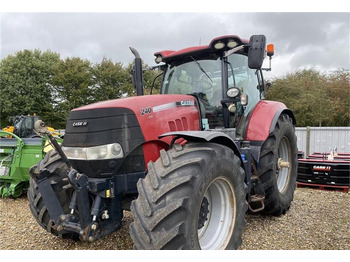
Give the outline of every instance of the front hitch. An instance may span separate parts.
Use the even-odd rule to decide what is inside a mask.
[[[85,229],[92,221],[92,218],[90,212],[90,205],[88,191],[89,193],[88,186],[88,177],[83,174],[78,173],[75,169],[73,169],[69,172],[68,176],[68,180],[70,184],[71,184],[73,188],[75,193],[75,197],[72,197],[71,206],[77,206],[79,213],[80,222],[81,228]],[[72,202],[76,200],[76,203]]]
[[[115,231],[120,228],[122,216],[121,205],[121,195],[110,194],[106,194],[107,191],[112,192],[117,192],[115,187],[117,180],[113,178],[103,179],[97,179],[90,180],[86,175],[78,173],[76,169],[71,169],[65,179],[68,183],[65,187],[70,187],[73,189],[69,204],[70,214],[66,213],[63,209],[55,192],[52,185],[56,183],[51,177],[52,173],[45,169],[38,171],[37,166],[34,166],[29,173],[36,183],[41,194],[42,198],[50,216],[50,223],[51,227],[59,232],[73,232],[78,234],[81,241],[86,241],[91,242],[99,239],[106,235]]]
[[[74,169],[66,156],[57,142],[48,131],[44,122],[39,119],[35,124],[35,129],[38,134],[48,137],[52,145],[68,168],[67,177],[62,179],[69,183],[63,187],[73,188],[69,203],[70,214],[65,213],[52,186],[55,183],[51,177],[52,174],[46,169],[39,170],[37,165],[31,168],[30,174],[38,186],[38,187],[48,211],[52,228],[60,232],[74,232],[78,234],[81,241],[86,241],[91,242],[117,230],[120,226],[122,217],[121,204],[121,194],[116,187],[118,178],[94,179],[90,179],[84,174],[80,173]],[[118,192],[118,195],[113,192]]]

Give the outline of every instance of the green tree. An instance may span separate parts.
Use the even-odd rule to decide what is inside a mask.
[[[349,70],[343,69],[339,69],[330,73],[327,77],[327,83],[330,100],[333,112],[331,120],[331,125],[338,126],[349,126],[350,124],[350,93],[350,77]]]
[[[97,102],[97,101],[101,101],[119,98],[124,94],[131,94],[132,90],[131,77],[129,72],[123,67],[122,63],[113,63],[110,59],[104,58],[101,63],[95,64],[92,69],[93,77],[93,100]]]
[[[296,117],[298,126],[329,126],[344,125],[349,118],[349,78],[348,73],[341,71],[329,74],[323,74],[313,69],[303,69],[276,79],[272,80],[272,86],[268,91],[266,95],[266,99],[280,101],[286,104],[286,106],[293,110]]]
[[[143,73],[143,83],[144,81],[145,94],[150,94],[150,93],[152,89],[152,94],[159,94],[160,90],[162,75],[162,71],[157,69],[155,70],[145,70]]]
[[[36,49],[37,50],[26,50],[20,51],[1,60],[0,65],[0,111],[2,122],[1,127],[2,125],[10,123],[3,122],[7,117],[23,114],[30,114],[37,113],[46,121],[43,117],[53,111],[52,105],[53,99],[50,86],[55,67],[58,63],[60,59],[59,54],[49,51],[42,52]]]
[[[91,62],[87,60],[83,60],[77,57],[67,58],[65,60],[61,60],[57,66],[52,79],[52,87],[55,99],[54,109],[56,113],[55,117],[55,121],[60,128],[64,127],[70,111],[75,108],[92,103],[94,100],[92,86],[92,73]]]

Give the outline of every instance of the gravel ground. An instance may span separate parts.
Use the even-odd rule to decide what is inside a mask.
[[[246,218],[247,226],[244,232],[241,250],[350,250],[350,194],[336,191],[328,191],[306,188],[297,188],[291,208],[287,214],[279,217],[264,216],[248,214]],[[132,243],[127,228],[132,221],[131,213],[125,212],[122,229],[92,244],[60,239],[47,232],[38,225],[29,210],[27,198],[24,196],[17,199],[0,199],[0,250],[127,250],[132,249]]]

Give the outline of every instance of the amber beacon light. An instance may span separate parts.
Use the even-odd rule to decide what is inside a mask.
[[[272,44],[268,44],[267,47],[267,56],[271,57],[272,56],[274,55],[274,45]]]

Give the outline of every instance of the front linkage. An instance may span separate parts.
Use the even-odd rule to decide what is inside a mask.
[[[74,169],[70,170],[67,176],[68,183],[65,188],[72,187],[72,197],[69,206],[71,211],[69,215],[65,213],[57,196],[52,187],[51,173],[44,169],[37,174],[33,168],[30,173],[38,187],[50,216],[51,227],[59,232],[65,231],[77,233],[82,241],[87,241],[91,242],[101,238],[106,235],[115,231],[120,228],[122,216],[121,198],[114,194],[115,190],[114,185],[119,183],[115,179],[96,179],[93,181],[89,181],[88,177],[79,173]]]
[[[67,175],[63,180],[67,183],[63,188],[70,191],[71,197],[69,208],[71,213],[66,213],[60,202],[59,198],[53,188],[53,185],[57,182],[53,179],[54,174],[46,169],[40,169],[35,166],[31,168],[30,173],[31,177],[37,185],[42,198],[47,209],[50,217],[49,225],[60,233],[63,232],[77,233],[82,241],[87,241],[91,242],[101,238],[106,235],[115,231],[120,228],[122,216],[121,199],[123,189],[115,185],[123,185],[124,180],[123,176],[101,179],[97,179],[89,178],[85,175],[72,168],[67,158],[58,144],[47,130],[42,120],[37,126],[36,130],[40,130],[40,134],[48,136],[56,150],[67,167]]]

